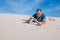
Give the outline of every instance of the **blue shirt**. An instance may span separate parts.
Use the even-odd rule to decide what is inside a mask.
[[[46,18],[45,14],[42,13],[42,14],[38,19],[36,14],[33,15],[33,17],[39,22],[43,21],[43,19],[47,19]]]

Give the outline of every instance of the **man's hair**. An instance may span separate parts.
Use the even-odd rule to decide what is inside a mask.
[[[38,12],[36,11],[41,11],[43,10],[39,8],[35,11]]]

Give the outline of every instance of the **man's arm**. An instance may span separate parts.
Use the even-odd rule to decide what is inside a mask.
[[[31,16],[28,21],[29,23],[33,23],[32,22],[34,18],[35,17]]]
[[[45,18],[42,22],[43,25],[46,24],[46,20]]]
[[[46,23],[46,19],[45,19],[41,22],[36,23],[39,25],[39,26],[47,24]]]

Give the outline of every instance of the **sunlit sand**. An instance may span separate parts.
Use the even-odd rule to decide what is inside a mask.
[[[60,40],[60,17],[52,17],[55,18],[55,21],[51,21],[51,19],[48,19],[49,17],[46,18],[47,23],[45,24],[47,25],[39,26],[35,24],[37,23],[29,24],[26,22],[29,18],[31,16],[27,15],[15,14],[0,14],[0,40]]]

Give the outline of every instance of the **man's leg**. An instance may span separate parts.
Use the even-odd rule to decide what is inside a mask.
[[[55,19],[53,18],[48,18],[49,21],[55,21]]]

